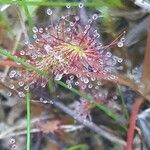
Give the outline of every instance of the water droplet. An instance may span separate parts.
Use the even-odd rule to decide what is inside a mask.
[[[47,10],[47,14],[50,15],[52,15],[52,11],[49,7]]]
[[[83,8],[84,4],[83,6],[83,3],[79,3],[78,7],[79,5],[79,8]]]
[[[125,38],[123,36],[120,40],[121,42],[125,42]]]
[[[43,87],[45,87],[47,83],[46,82],[42,82],[41,85],[41,87],[45,88]]]
[[[18,92],[19,97],[25,97],[25,94],[22,92]]]
[[[9,96],[12,96],[12,94],[13,93],[9,92],[8,91],[7,96],[11,97]]]
[[[81,89],[85,90],[83,89],[86,89],[86,85],[82,85],[81,88]]]
[[[87,83],[85,84],[89,83],[89,79],[85,77],[84,79],[84,83]]]
[[[32,30],[35,34],[36,33],[38,32],[38,28],[37,27],[33,27]]]
[[[55,81],[56,80],[58,81],[62,79],[63,75],[63,73],[59,74],[58,73],[55,77]]]
[[[88,23],[92,23],[92,20],[90,19],[89,18]],[[91,26],[89,25],[88,25],[89,27]]]
[[[88,87],[89,88],[91,89],[93,86],[92,84],[89,84]]]
[[[25,91],[29,90],[29,85],[26,85],[24,88],[24,90],[27,90]]]
[[[70,26],[74,26],[74,23],[72,22],[70,22]]]
[[[14,85],[12,84],[10,84],[9,87],[10,89],[14,89]]]
[[[39,33],[43,33],[44,29],[43,28],[39,28]]]
[[[97,85],[101,85],[103,84],[99,81],[98,80]]]
[[[14,144],[15,143],[15,139],[13,138],[11,138],[10,141],[11,144]]]
[[[54,102],[53,101],[49,101],[50,104],[54,104]]]
[[[16,145],[14,143],[11,148],[11,150],[15,150],[16,149]]]
[[[68,8],[72,7],[71,6],[69,2],[66,6]]]
[[[118,58],[117,60],[120,64],[123,60],[122,58]]]
[[[11,74],[15,75],[16,73],[16,71],[15,70],[11,70],[10,74]]]
[[[73,87],[71,86],[73,85],[69,84],[66,86],[70,89]]]
[[[107,52],[106,55],[107,57],[111,57],[112,56],[111,52]]]
[[[118,48],[119,47],[123,47],[123,41],[122,43],[121,41],[117,43]]]
[[[14,70],[13,70],[9,73],[9,77],[12,78],[16,75],[16,71]]]
[[[37,37],[37,35],[35,34],[33,34],[33,38],[36,39]]]
[[[96,15],[95,13],[92,18],[94,19],[92,20],[96,20],[98,17],[97,13]]]
[[[97,79],[95,77],[91,77],[91,81],[95,81]]]
[[[18,83],[21,88],[24,84],[25,83],[21,81]]]
[[[99,88],[99,86],[95,86],[95,89],[98,90]]]
[[[72,75],[69,77],[71,81],[72,80],[74,79],[74,75]]]
[[[41,101],[46,104],[47,103],[49,102],[46,100]]]
[[[25,51],[21,50],[20,53],[20,55],[25,55]]]
[[[112,97],[114,98],[112,99],[117,100],[118,97],[116,95]]]
[[[75,81],[75,85],[79,85],[79,84],[78,80],[76,83]]]

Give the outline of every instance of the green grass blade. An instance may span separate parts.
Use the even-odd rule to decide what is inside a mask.
[[[26,1],[26,5],[37,6],[42,6],[57,7],[64,7],[69,3],[67,2],[63,2],[59,1],[55,2],[41,1]],[[83,6],[92,7],[105,7],[103,6],[110,7],[116,7],[116,4],[115,6],[113,2],[112,4],[112,0],[111,1],[109,0],[108,2],[106,1],[107,2],[102,1],[98,0],[100,1],[91,2],[87,2],[83,3],[85,5]],[[17,4],[22,3],[21,1],[13,0],[14,1],[8,0],[0,0],[0,3],[3,4]],[[79,2],[70,2],[70,4],[72,7],[80,5],[79,4]]]
[[[118,84],[117,91],[118,93],[121,98],[122,106],[125,118],[128,120],[129,118],[129,116],[127,108],[125,102],[124,96],[121,90],[119,85]]]
[[[26,4],[26,0],[21,0],[19,3],[19,5],[23,7],[26,15],[27,16],[27,20],[29,24],[29,27],[30,31],[31,31],[33,27],[33,23],[32,18],[28,9],[28,5]]]
[[[88,148],[89,147],[85,144],[79,144],[72,146],[66,150],[87,150]]]
[[[27,117],[27,150],[30,150],[30,142],[31,144],[30,139],[31,139],[30,134],[30,129],[31,123],[30,119],[31,121],[30,107],[30,96],[29,92],[27,92],[26,97],[26,103]]]

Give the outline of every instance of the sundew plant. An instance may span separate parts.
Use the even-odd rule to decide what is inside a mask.
[[[83,140],[84,136],[80,139],[72,143],[64,141],[66,133],[78,136],[80,132],[85,134],[87,127],[90,131],[92,139],[96,135],[108,140],[104,145],[108,142],[109,148],[123,150],[121,149],[132,150],[132,144],[134,136],[134,131],[136,127],[136,121],[139,110],[145,99],[149,100],[148,79],[146,75],[148,70],[145,64],[143,74],[138,75],[138,80],[136,75],[131,74],[128,69],[130,62],[124,59],[127,54],[124,52],[125,48],[127,30],[126,26],[116,30],[112,27],[115,22],[107,10],[117,8],[126,10],[128,6],[124,6],[121,0],[114,2],[112,0],[97,2],[69,2],[29,1],[21,0],[23,1],[11,1],[1,2],[4,4],[0,8],[1,12],[3,13],[11,8],[17,15],[19,22],[19,30],[13,29],[19,33],[12,33],[17,35],[15,46],[10,48],[0,47],[0,54],[2,58],[0,62],[0,66],[6,67],[4,73],[1,73],[1,85],[6,88],[8,100],[17,96],[19,102],[26,102],[26,149],[29,150],[34,146],[34,137],[40,142],[39,149],[44,149],[44,143],[48,143],[47,137],[53,140],[59,149],[66,149],[70,150],[79,149],[91,149],[92,146],[88,142]],[[136,100],[132,107],[132,111],[128,106],[127,101],[130,97]],[[124,96],[129,90],[132,90],[132,96]],[[9,137],[18,138],[15,134],[5,134]],[[103,116],[107,122],[108,125],[103,124]],[[38,114],[37,122],[33,119]],[[12,148],[18,147],[13,142]],[[148,58],[143,61],[147,64]],[[129,120],[129,112],[131,112],[131,116]],[[43,137],[38,138],[40,133]],[[1,34],[1,23],[0,25],[0,36]],[[40,119],[41,116],[47,119]],[[50,143],[50,148],[54,145]],[[107,26],[110,30],[106,30]],[[0,137],[3,138],[4,133]]]

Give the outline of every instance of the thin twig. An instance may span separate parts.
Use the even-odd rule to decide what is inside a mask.
[[[132,110],[133,110],[131,114],[131,116],[129,122],[129,127],[127,137],[127,141],[125,150],[132,150],[132,145],[134,136],[134,132],[135,130],[137,117],[140,107],[144,101],[144,99],[140,97],[141,98],[136,99],[136,100],[133,106]]]
[[[61,110],[71,116],[76,120],[82,124],[86,127],[90,128],[90,129],[98,134],[103,137],[107,139],[113,143],[117,144],[123,147],[125,146],[126,142],[121,139],[121,138],[114,135],[110,133],[99,127],[94,123],[86,119],[82,120],[84,119],[80,116],[76,114],[76,112],[71,109],[70,109],[67,107],[62,103],[55,99],[53,100],[52,98],[52,100],[47,97],[49,96],[43,95],[42,95],[45,101],[46,99],[47,101],[47,103],[53,104],[53,105]]]

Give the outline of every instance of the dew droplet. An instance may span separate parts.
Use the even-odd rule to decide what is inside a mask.
[[[63,73],[59,74],[58,73],[55,77],[55,81],[56,80],[58,81],[62,79],[63,75]]]
[[[52,15],[52,11],[49,7],[47,10],[47,14],[50,15]]]
[[[88,87],[89,88],[91,89],[93,86],[92,84],[89,84]]]
[[[22,92],[18,92],[19,97],[25,97],[25,94]]]
[[[53,101],[49,101],[50,104],[54,104],[54,102]]]
[[[24,88],[24,90],[27,90],[25,91],[29,90],[29,85],[26,85]]]
[[[74,26],[74,23],[72,22],[70,22],[70,26]]]
[[[118,58],[117,60],[120,64],[123,60],[122,58]]]
[[[21,50],[20,53],[20,55],[25,55],[25,51]]]
[[[79,3],[78,7],[79,5],[79,8],[83,8],[84,4],[83,6],[83,3]]]
[[[97,16],[99,15],[95,14],[92,16],[93,20],[95,20],[99,17]]]
[[[10,84],[9,87],[10,89],[14,89],[14,85],[12,84]]]
[[[66,8],[70,8],[71,6],[69,2],[66,6]]]
[[[12,94],[13,93],[9,92],[8,91],[7,96],[11,97],[9,96],[12,96]]]
[[[46,104],[47,103],[49,102],[46,100],[41,101]]]
[[[107,57],[111,57],[112,56],[111,52],[107,52],[106,55]]]
[[[37,37],[37,35],[35,34],[33,34],[33,38],[36,39]]]
[[[88,84],[86,83],[89,83],[89,79],[88,78],[84,78],[83,82],[84,80],[84,83]]]
[[[43,33],[44,29],[43,28],[39,28],[39,33]]]
[[[36,33],[38,32],[38,28],[37,27],[33,27],[32,30],[35,34]]]
[[[123,41],[122,43],[121,41],[117,43],[118,48],[119,47],[123,47]]]
[[[15,139],[13,138],[11,138],[10,141],[11,144],[14,144],[15,143]]]
[[[21,88],[24,84],[25,83],[21,81],[18,83]]]
[[[46,87],[47,82],[46,84],[46,82],[42,82],[41,84],[41,88],[42,86],[43,88]]]
[[[120,40],[121,42],[125,42],[125,37],[122,37]]]
[[[76,83],[75,81],[75,85],[79,85],[79,84],[78,80]]]
[[[97,79],[95,77],[91,77],[91,81],[95,81]]]
[[[72,80],[74,79],[74,75],[72,75],[69,77],[71,81]]]
[[[99,86],[95,86],[95,89],[98,90],[99,88]]]
[[[86,85],[82,85],[81,88],[81,89],[85,90],[83,89],[86,89]]]
[[[11,148],[11,150],[15,150],[16,149],[16,145],[14,143]]]
[[[66,86],[70,89],[73,87],[71,86],[73,85],[69,84]]]
[[[16,71],[15,70],[11,70],[10,74],[9,72],[9,77],[12,78],[16,75]]]

